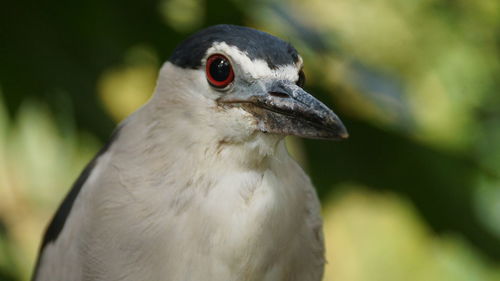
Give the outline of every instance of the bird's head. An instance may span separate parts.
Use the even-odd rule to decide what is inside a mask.
[[[305,78],[302,68],[303,62],[296,50],[288,43],[267,33],[244,27],[228,25],[216,25],[203,30],[193,35],[179,45],[161,71],[157,91],[164,94],[157,96],[169,110],[182,111],[186,122],[195,122],[201,126],[209,127],[216,130],[222,138],[236,139],[257,134],[280,136],[291,135],[309,138],[326,139],[346,139],[348,134],[340,119],[325,105],[303,89]]]

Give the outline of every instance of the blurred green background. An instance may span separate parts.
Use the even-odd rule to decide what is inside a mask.
[[[108,137],[115,124],[147,100],[154,88],[157,71],[176,45],[189,34],[208,25],[226,23],[250,26],[275,34],[295,45],[304,58],[308,90],[332,107],[344,121],[352,136],[345,142],[336,142],[288,139],[289,149],[312,177],[323,202],[328,263],[325,280],[351,281],[452,280],[500,280],[500,0],[323,0],[253,1],[234,0],[56,1],[3,1],[0,11],[0,280],[29,280],[43,229],[62,198],[83,167]]]

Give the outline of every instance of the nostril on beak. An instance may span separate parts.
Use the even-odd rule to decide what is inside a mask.
[[[289,98],[290,96],[288,94],[280,92],[269,92],[269,95],[276,97],[283,98]]]

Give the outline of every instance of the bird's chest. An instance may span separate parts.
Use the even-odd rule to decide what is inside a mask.
[[[310,185],[303,180],[301,171],[295,171],[289,167],[284,167],[283,171],[278,169],[230,171],[224,174],[202,173],[189,178],[186,184],[164,186],[135,193],[126,204],[120,203],[119,211],[113,210],[112,214],[113,220],[105,221],[110,215],[96,218],[103,227],[95,228],[86,244],[91,245],[89,256],[93,259],[99,259],[104,272],[111,273],[110,268],[126,269],[131,281],[147,276],[151,280],[163,280],[167,275],[170,280],[284,280],[282,276],[289,273],[291,262],[295,257],[303,255],[304,237],[308,236],[307,220],[310,215],[306,206],[306,193]],[[126,266],[132,260],[140,260],[140,266],[133,268]],[[102,271],[93,264],[94,271]],[[98,230],[108,230],[103,233]]]
[[[304,205],[303,196],[303,187],[297,185],[298,183],[288,181],[285,176],[271,170],[256,172],[247,172],[229,177],[225,177],[203,200],[198,210],[207,221],[217,227],[214,233],[214,243],[218,240],[235,243],[234,247],[245,247],[248,241],[266,238],[270,240],[286,239],[294,228],[299,227],[303,218]]]
[[[197,193],[194,204],[178,217],[177,224],[177,231],[174,236],[178,241],[175,247],[180,246],[176,251],[183,252],[187,264],[203,265],[195,270],[189,269],[190,274],[199,274],[207,280],[207,276],[216,276],[220,281],[221,276],[226,276],[228,280],[232,280],[237,275],[239,280],[253,280],[254,276],[264,281],[268,271],[272,269],[274,263],[291,259],[293,255],[298,254],[294,250],[294,245],[299,243],[298,238],[304,229],[305,219],[304,193],[300,183],[294,182],[288,178],[272,170],[264,171],[248,171],[225,176],[204,193]]]

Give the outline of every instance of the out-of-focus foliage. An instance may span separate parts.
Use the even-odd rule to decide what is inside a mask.
[[[28,280],[39,243],[45,225],[72,182],[116,124],[149,98],[154,88],[158,69],[176,45],[191,32],[210,24],[229,23],[252,26],[272,33],[292,42],[304,57],[308,90],[333,107],[349,128],[351,138],[343,143],[290,139],[287,143],[292,153],[308,171],[317,187],[324,206],[328,263],[325,280],[353,281],[370,280],[500,280],[500,78],[500,2],[496,0],[456,1],[434,0],[415,1],[399,0],[342,0],[274,1],[208,0],[86,1],[75,4],[55,0],[45,1],[26,0],[6,2],[0,12],[0,86],[2,90],[0,106],[0,280]]]
[[[90,135],[83,132],[78,132],[70,120],[65,120],[66,125],[63,131],[57,128],[52,116],[45,106],[39,103],[26,101],[19,110],[15,119],[8,119],[3,102],[0,102],[0,234],[0,280],[4,280],[4,275],[13,276],[22,280],[27,280],[30,276],[41,237],[42,231],[53,213],[54,207],[58,205],[76,176],[91,158],[99,146],[97,140]]]
[[[142,46],[137,46],[130,49],[126,54],[123,65],[114,68],[103,73],[98,84],[98,94],[107,110],[111,115],[113,119],[117,122],[123,119],[147,101],[147,100],[153,92],[158,72],[159,64],[158,59],[154,53],[146,47]]]
[[[333,201],[325,210],[325,232],[327,248],[327,256],[329,263],[326,269],[326,281],[344,280],[361,281],[390,281],[406,280],[445,281],[500,280],[500,270],[488,266],[481,257],[473,250],[458,236],[454,235],[436,236],[427,228],[410,203],[393,194],[381,193],[376,194],[359,188],[354,188]]]

